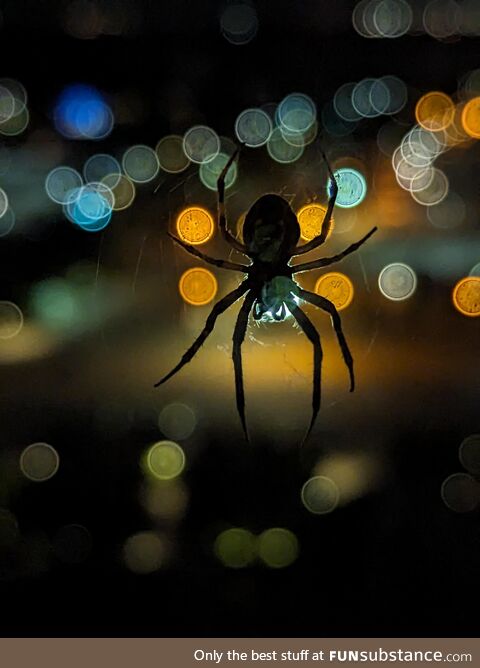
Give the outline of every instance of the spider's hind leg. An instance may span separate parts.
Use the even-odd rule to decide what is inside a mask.
[[[320,408],[321,394],[321,370],[323,354],[320,337],[313,324],[304,312],[297,305],[291,308],[293,316],[313,346],[314,350],[313,390],[312,399],[312,415],[310,424],[307,432],[302,442],[302,446],[310,434],[314,425]]]
[[[253,289],[246,297],[239,312],[233,335],[233,342],[232,357],[234,366],[235,378],[236,400],[237,409],[240,417],[247,442],[249,442],[249,438],[245,416],[245,399],[243,381],[243,370],[241,352],[241,347],[244,340],[248,324],[248,320],[251,308],[257,296]]]
[[[170,372],[154,385],[156,387],[164,383],[174,375],[194,357],[204,342],[214,329],[215,323],[219,315],[225,311],[247,291],[249,287],[248,283],[244,282],[239,287],[228,294],[215,304],[206,321],[205,327],[189,349],[185,352],[180,361]]]
[[[349,372],[350,380],[350,392],[354,392],[355,382],[353,364],[353,358],[343,332],[340,316],[334,304],[329,300],[315,293],[300,289],[299,293],[299,297],[305,301],[314,305],[330,314],[332,322],[344,360]]]

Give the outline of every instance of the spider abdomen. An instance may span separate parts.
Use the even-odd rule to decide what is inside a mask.
[[[297,285],[294,280],[289,277],[280,275],[274,277],[270,280],[265,281],[262,287],[260,296],[257,300],[255,307],[255,315],[257,319],[280,321],[285,319],[291,312],[294,306],[298,305]]]

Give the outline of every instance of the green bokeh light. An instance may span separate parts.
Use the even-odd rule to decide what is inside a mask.
[[[144,462],[145,467],[148,473],[160,480],[171,480],[179,476],[182,472],[185,466],[186,457],[183,450],[176,442],[164,440],[156,443],[149,448],[146,454]]]
[[[272,568],[283,568],[289,566],[297,559],[299,552],[299,544],[295,535],[289,530],[282,528],[272,528],[263,532],[258,539],[258,553],[261,560],[268,566]]]
[[[250,531],[240,528],[233,528],[224,531],[217,536],[214,546],[214,550],[217,557],[225,566],[232,568],[243,568],[251,564],[254,560],[256,556],[256,540],[254,536]]]

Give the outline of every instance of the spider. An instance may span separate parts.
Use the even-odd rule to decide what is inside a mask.
[[[303,442],[307,439],[313,427],[320,408],[322,349],[320,337],[311,321],[299,305],[303,301],[314,305],[330,315],[344,361],[348,369],[350,381],[350,391],[354,390],[355,383],[352,356],[342,330],[341,320],[335,305],[324,297],[301,288],[292,277],[295,273],[321,268],[339,261],[359,248],[378,228],[373,228],[362,238],[337,255],[318,259],[291,266],[290,261],[293,257],[306,254],[324,243],[330,230],[332,215],[338,192],[338,185],[324,152],[320,151],[330,175],[329,201],[319,235],[303,245],[297,246],[300,236],[300,228],[296,217],[288,202],[277,194],[264,194],[253,204],[246,215],[243,227],[243,243],[234,237],[227,228],[224,198],[225,178],[229,168],[239,153],[239,146],[225,166],[217,182],[218,210],[218,223],[223,238],[234,249],[247,256],[251,261],[250,265],[245,265],[209,257],[191,245],[169,233],[170,237],[190,254],[212,265],[246,274],[242,283],[215,304],[206,321],[204,328],[176,366],[157,383],[155,388],[166,382],[191,360],[214,329],[217,318],[239,299],[244,297],[234,328],[232,353],[235,377],[236,404],[247,442],[249,438],[245,416],[245,400],[241,349],[246,333],[251,310],[255,320],[283,320],[289,312],[312,344],[314,356],[312,408],[311,421]]]

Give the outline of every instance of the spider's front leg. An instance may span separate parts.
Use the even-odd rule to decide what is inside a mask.
[[[228,171],[239,153],[241,146],[238,147],[229,159],[221,173],[217,181],[218,209],[218,217],[219,227],[223,237],[227,242],[231,246],[236,250],[248,256],[248,251],[247,247],[236,239],[227,228],[226,214],[225,209],[225,181]]]
[[[320,234],[306,244],[293,248],[291,254],[292,256],[304,254],[316,248],[324,243],[330,230],[332,215],[338,193],[338,185],[335,177],[324,151],[320,149],[323,158],[326,164],[331,183],[330,196],[326,212],[322,224]]]
[[[186,251],[190,254],[208,263],[221,268],[248,273],[249,271],[249,266],[233,263],[229,261],[212,258],[203,253],[193,246],[185,242],[172,234],[168,231],[168,236],[170,236],[174,242],[181,246]]]

